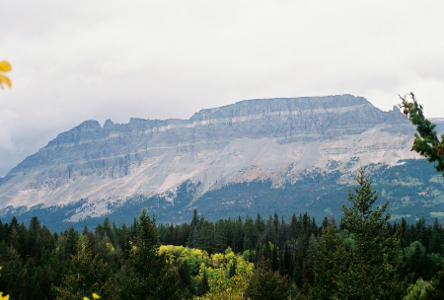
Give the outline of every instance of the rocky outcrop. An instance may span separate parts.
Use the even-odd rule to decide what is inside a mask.
[[[136,195],[150,196],[174,191],[183,181],[200,182],[196,195],[230,182],[249,181],[257,179],[272,179],[275,184],[297,180],[300,172],[310,168],[344,169],[346,165],[351,170],[357,164],[349,163],[351,159],[359,158],[360,163],[394,163],[400,159],[416,156],[410,150],[413,128],[396,107],[392,111],[384,112],[376,108],[364,98],[347,95],[337,96],[249,100],[218,108],[200,110],[189,119],[150,120],[132,118],[128,124],[116,124],[108,119],[102,127],[97,121],[89,120],[70,130],[60,134],[35,154],[30,156],[9,172],[0,183],[0,208],[8,206],[63,205],[87,199],[82,217],[93,214],[103,214],[109,212],[109,204]],[[336,168],[331,168],[331,161],[339,162]]]

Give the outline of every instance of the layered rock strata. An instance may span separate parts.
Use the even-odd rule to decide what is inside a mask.
[[[97,121],[86,121],[72,129],[59,135],[36,153],[28,157],[8,173],[0,183],[0,208],[64,205],[82,200],[87,200],[72,220],[106,214],[130,197],[137,195],[173,194],[170,201],[174,203],[174,190],[187,179],[197,184],[196,196],[229,183],[265,179],[270,179],[277,185],[298,180],[300,173],[316,168],[328,171],[340,170],[346,174],[361,165],[373,163],[396,164],[399,160],[418,157],[410,149],[414,129],[396,107],[392,111],[384,112],[376,108],[364,98],[347,95],[338,96],[249,100],[218,108],[202,110],[187,120],[172,119],[160,120],[131,119],[128,124],[115,124],[108,119],[102,127]]]

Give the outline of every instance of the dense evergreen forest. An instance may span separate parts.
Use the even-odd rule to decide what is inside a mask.
[[[414,224],[408,224],[404,219],[399,223],[390,223],[386,212],[387,204],[380,206],[373,205],[377,197],[366,174],[362,170],[357,176],[358,185],[348,196],[351,205],[344,206],[341,221],[329,216],[318,222],[307,214],[294,214],[289,221],[275,214],[264,218],[259,214],[243,219],[221,219],[213,223],[195,211],[190,223],[158,225],[145,209],[132,224],[117,226],[107,219],[92,231],[86,227],[80,233],[71,227],[63,232],[51,232],[34,216],[27,227],[13,218],[10,223],[0,223],[0,290],[11,299],[81,299],[99,297],[106,299],[320,299],[442,299],[444,288],[443,258],[444,254],[444,230],[438,222],[429,225],[421,218]]]

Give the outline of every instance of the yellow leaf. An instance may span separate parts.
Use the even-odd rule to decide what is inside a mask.
[[[91,300],[87,297],[83,297],[83,300]]]
[[[9,72],[11,69],[11,65],[6,61],[1,61],[0,64],[0,71],[7,72]]]
[[[94,293],[92,295],[94,299],[100,299],[100,296],[98,294]]]
[[[3,292],[0,292],[0,300],[9,300],[9,295],[3,296]]]
[[[11,87],[11,83],[8,77],[1,75],[0,76],[0,87],[4,88],[3,87],[3,84],[5,84],[9,86],[10,87]]]

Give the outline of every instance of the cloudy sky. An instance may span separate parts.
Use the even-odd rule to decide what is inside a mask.
[[[70,129],[87,119],[96,119],[102,124],[109,118],[118,123],[127,123],[131,117],[156,119],[177,118],[186,119],[201,109],[225,105],[247,99],[351,94],[364,97],[381,110],[388,110],[399,103],[398,95],[414,90],[428,117],[444,117],[444,1],[375,0],[273,1],[211,1],[87,0],[68,1],[52,0],[0,0],[0,60],[8,60],[14,69],[8,74],[14,87],[0,90],[0,177],[25,158],[44,146],[59,133]]]

